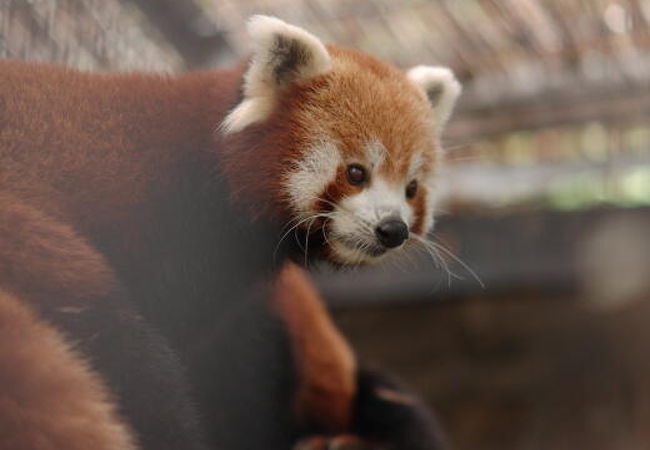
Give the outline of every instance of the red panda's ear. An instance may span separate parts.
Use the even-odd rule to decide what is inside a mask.
[[[276,101],[283,89],[292,84],[307,80],[331,70],[331,59],[327,50],[320,40],[303,29],[286,23],[276,18],[258,15],[251,18],[248,24],[248,32],[253,44],[253,52],[250,64],[244,79],[244,100],[228,114],[222,125],[222,130],[226,133],[238,132],[251,124],[266,119],[271,112]]]
[[[457,99],[461,92],[461,85],[456,79],[452,71],[446,67],[424,66],[416,66],[408,71],[407,74],[410,80],[423,89],[432,105],[436,122],[436,127],[440,130],[445,124],[450,116]]]

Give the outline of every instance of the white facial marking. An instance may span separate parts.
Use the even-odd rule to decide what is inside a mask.
[[[423,181],[426,191],[423,225],[423,230],[422,234],[425,235],[430,231],[434,223],[434,213],[436,204],[438,199],[437,178],[435,173],[431,173],[428,177],[424,178]]]
[[[382,177],[375,175],[369,186],[359,193],[341,199],[332,221],[330,229],[331,233],[330,246],[335,255],[343,262],[353,264],[378,261],[383,255],[374,256],[367,250],[382,248],[375,235],[375,229],[381,221],[390,217],[401,218],[410,228],[415,218],[411,207],[404,199],[404,187],[399,183],[394,184],[386,182]]]
[[[299,161],[294,169],[288,174],[286,182],[286,190],[299,218],[306,218],[313,213],[313,205],[328,184],[335,180],[338,167],[342,164],[341,155],[336,145],[330,141],[322,141],[314,145],[305,151],[303,159]]]
[[[381,247],[376,238],[375,229],[380,222],[391,217],[401,218],[410,229],[416,221],[414,208],[406,197],[406,185],[413,180],[417,180],[425,194],[423,229],[424,233],[428,232],[433,224],[433,210],[436,198],[434,194],[436,177],[433,172],[427,175],[422,172],[426,157],[421,151],[415,152],[411,159],[407,173],[403,179],[395,181],[388,180],[377,172],[377,167],[390,156],[382,144],[375,141],[366,146],[367,166],[371,167],[370,183],[360,192],[341,199],[330,224],[331,239],[328,241],[335,258],[346,264],[375,263],[384,256],[373,254],[373,248]]]
[[[366,223],[372,225],[372,230],[381,221],[390,217],[396,217],[401,218],[408,226],[412,225],[413,219],[413,213],[412,209],[405,199],[404,186],[400,183],[388,183],[380,175],[375,175],[372,179],[370,185],[359,193],[346,197],[340,201],[340,206],[349,211],[353,211],[356,216]]]
[[[387,156],[387,152],[385,146],[379,141],[375,140],[370,142],[366,145],[365,152],[370,163],[371,170],[376,170],[384,161]]]
[[[425,231],[432,225],[432,220],[429,216],[433,206],[433,196],[428,194],[433,185],[433,177],[424,178],[422,172],[425,158],[422,152],[414,152],[404,179],[389,181],[377,171],[390,155],[382,143],[374,139],[365,146],[366,159],[363,163],[370,172],[370,183],[363,190],[340,200],[331,218],[329,230],[331,237],[328,241],[335,258],[345,263],[353,264],[377,261],[384,255],[376,251],[383,248],[376,238],[375,231],[378,224],[389,217],[402,219],[410,229],[416,220],[414,209],[406,197],[406,185],[414,179],[422,183],[421,189],[427,189],[424,226]]]
[[[407,175],[407,182],[417,178],[417,175],[421,170],[424,164],[424,156],[420,153],[416,153],[413,157],[411,161]]]

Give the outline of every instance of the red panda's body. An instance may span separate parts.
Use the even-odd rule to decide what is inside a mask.
[[[315,37],[275,19],[259,18],[250,25],[255,47],[251,61],[230,71],[206,72],[177,77],[139,74],[90,74],[43,64],[0,61],[0,338],[14,332],[3,323],[22,322],[26,348],[55,348],[64,357],[83,366],[72,374],[59,367],[61,379],[76,379],[96,397],[97,437],[107,428],[118,431],[113,442],[97,440],[96,450],[120,448],[191,450],[219,444],[225,449],[285,449],[303,432],[292,401],[296,379],[321,372],[305,360],[315,346],[287,344],[309,328],[282,306],[283,326],[268,298],[285,305],[314,297],[298,273],[284,272],[287,282],[273,293],[268,286],[283,262],[303,251],[344,264],[371,262],[430,230],[438,133],[460,88],[447,70],[415,68],[409,75],[358,53],[322,45]],[[28,384],[48,375],[34,372],[34,378],[15,376],[15,389],[0,385],[0,432],[0,448],[8,441],[14,450],[46,450],[49,431],[44,427],[41,445],[21,438],[21,428],[2,421],[5,409],[20,421],[38,410],[38,398],[12,405],[2,390],[29,393]],[[332,395],[345,399],[343,407],[305,399],[299,406],[331,412],[312,429],[354,427],[355,391],[348,385]],[[313,342],[332,343],[332,374],[354,369],[327,322],[309,318],[325,336]],[[305,316],[323,314],[321,309],[303,308]],[[89,408],[82,403],[69,419]],[[296,228],[300,239],[284,238]],[[319,381],[298,386],[327,386]],[[432,442],[417,448],[437,448]]]
[[[180,78],[141,74],[125,75],[105,75],[89,74],[45,64],[28,64],[17,61],[2,61],[0,67],[2,92],[0,150],[3,164],[0,168],[0,185],[4,194],[15,193],[24,201],[51,216],[72,224],[82,234],[104,236],[120,249],[120,257],[142,254],[143,234],[149,232],[164,205],[183,193],[183,188],[216,170],[214,130],[227,111],[236,101],[241,72],[202,73]]]
[[[167,345],[154,334],[139,337],[139,322],[161,330],[187,366],[209,360],[210,354],[198,355],[201,340],[211,333],[216,313],[244,294],[247,286],[271,276],[277,232],[264,225],[244,225],[248,220],[232,206],[215,158],[214,129],[237,98],[241,72],[200,74],[177,79],[153,75],[93,75],[48,65],[6,61],[0,63],[0,88],[2,92],[0,147],[0,222],[2,249],[0,257],[0,285],[28,304],[66,334],[90,343],[81,347],[88,356],[110,354],[113,347],[121,353],[104,361],[114,367],[98,369],[120,399],[122,414],[136,428],[144,448],[203,448],[198,430],[184,392],[169,392],[156,408],[170,411],[143,421],[145,406],[131,405],[132,398],[143,404],[164,389],[166,378],[180,379],[184,377],[165,354]],[[160,354],[142,370],[141,380],[120,381],[129,366],[146,362],[148,351]],[[171,436],[197,435],[195,441],[181,444]],[[129,339],[145,349],[129,355]],[[134,318],[110,316],[124,313],[124,309],[132,309]],[[184,432],[175,423],[179,416],[188,427]],[[190,366],[190,378],[200,370]]]

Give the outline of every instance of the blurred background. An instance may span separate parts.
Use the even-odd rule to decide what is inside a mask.
[[[464,94],[443,138],[448,154],[433,250],[415,248],[405,259],[374,269],[335,274],[323,269],[317,277],[339,323],[365,363],[390,369],[425,397],[437,411],[456,449],[649,449],[650,440],[650,0],[358,0],[3,0],[0,4],[0,57],[53,61],[94,71],[148,70],[169,73],[228,65],[246,54],[248,43],[243,29],[247,16],[257,13],[271,14],[306,28],[328,42],[357,48],[404,68],[421,63],[451,66],[464,85]]]

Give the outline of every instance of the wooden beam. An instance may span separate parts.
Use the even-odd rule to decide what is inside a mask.
[[[536,97],[524,102],[467,110],[460,110],[451,121],[445,133],[446,138],[453,142],[466,142],[489,136],[508,132],[587,122],[596,120],[606,122],[620,122],[650,116],[650,90],[646,89],[632,90],[606,93],[600,92],[584,93],[578,97],[572,96]]]

